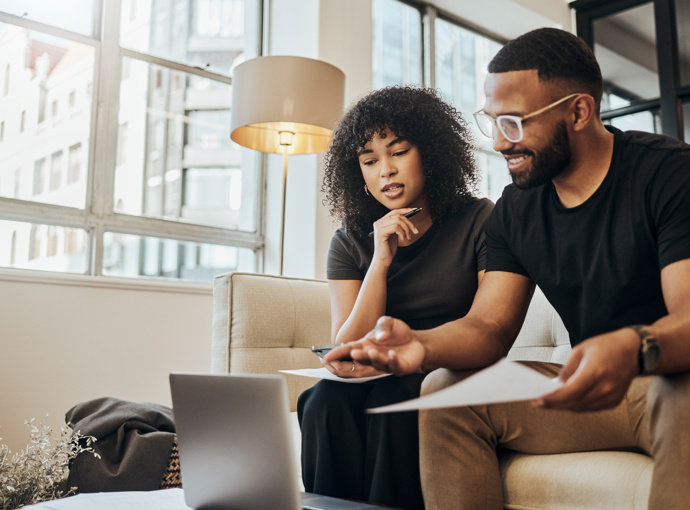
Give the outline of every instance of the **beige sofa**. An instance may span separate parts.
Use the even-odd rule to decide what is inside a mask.
[[[243,273],[230,273],[215,277],[214,283],[212,357],[212,371],[216,373],[275,373],[282,369],[319,367],[320,363],[310,351],[311,345],[329,343],[330,331],[330,313],[328,287],[324,281],[311,280]],[[574,508],[615,510],[646,509],[653,466],[651,458],[637,453],[608,451],[547,455],[527,455],[504,450],[501,455],[501,466],[504,483],[505,509],[570,509]],[[537,289],[521,332],[508,357],[512,359],[550,361],[564,363],[570,351],[567,333],[560,319],[541,292]],[[300,447],[300,436],[294,412],[298,395],[314,383],[313,379],[291,375],[287,377],[292,412],[296,452]]]

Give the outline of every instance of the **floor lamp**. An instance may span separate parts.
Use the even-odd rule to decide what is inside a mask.
[[[280,243],[280,274],[283,275],[283,259],[285,228],[285,214],[288,154],[308,154],[322,152],[327,149],[332,130],[343,109],[345,75],[339,68],[322,61],[307,58],[290,56],[264,56],[245,61],[234,68],[232,87],[231,139],[240,145],[266,153],[283,153],[283,188]]]

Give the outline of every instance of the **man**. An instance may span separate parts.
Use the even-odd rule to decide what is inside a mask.
[[[504,155],[514,184],[505,189],[486,225],[488,268],[469,314],[461,319],[429,331],[413,331],[400,321],[384,316],[363,339],[330,352],[327,362],[350,354],[354,359],[399,374],[443,368],[426,377],[423,393],[434,392],[469,375],[466,371],[486,367],[506,355],[520,329],[536,282],[561,316],[570,335],[573,351],[565,367],[544,363],[532,365],[543,373],[559,375],[564,384],[557,390],[533,402],[432,410],[420,413],[420,430],[422,479],[426,508],[502,508],[502,487],[495,450],[496,445],[528,452],[550,453],[615,448],[640,449],[653,457],[655,464],[649,508],[684,508],[690,500],[690,277],[690,146],[673,139],[645,133],[620,131],[603,125],[599,115],[603,79],[593,54],[581,39],[558,29],[538,29],[509,42],[489,63],[484,109],[475,115],[481,129],[494,138],[494,149]]]

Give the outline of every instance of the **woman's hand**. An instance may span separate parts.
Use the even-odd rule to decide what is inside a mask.
[[[374,260],[378,260],[385,263],[390,264],[397,250],[399,240],[410,240],[414,234],[418,234],[418,230],[410,219],[403,215],[415,209],[413,208],[394,209],[373,224],[375,241]]]
[[[350,378],[369,377],[383,374],[386,373],[375,369],[371,366],[366,365],[353,361],[339,361],[325,362],[322,358],[321,361],[325,368],[336,376],[344,378]]]

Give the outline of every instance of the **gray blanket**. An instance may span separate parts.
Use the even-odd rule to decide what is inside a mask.
[[[78,455],[71,465],[68,480],[68,487],[76,486],[79,492],[158,490],[169,460],[175,432],[172,411],[169,407],[150,403],[135,403],[107,397],[80,403],[67,412],[65,418],[75,432],[98,438],[93,448],[100,455],[100,459],[88,453]]]

